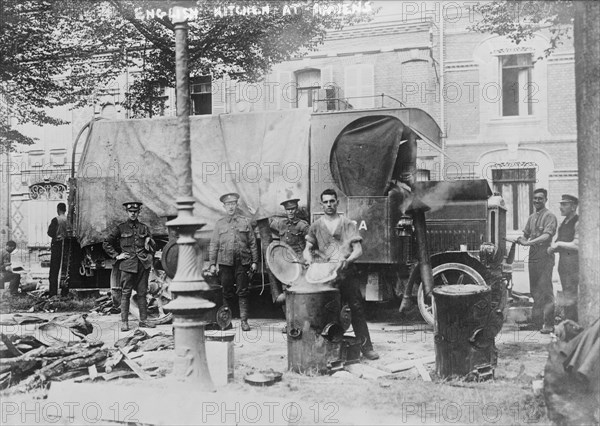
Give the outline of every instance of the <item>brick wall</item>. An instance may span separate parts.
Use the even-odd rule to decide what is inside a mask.
[[[548,81],[552,83],[548,85],[548,112],[549,120],[548,122],[549,132],[554,135],[563,134],[576,134],[576,115],[575,92],[574,67],[574,63],[570,61],[565,63],[559,62],[549,62],[548,67]]]
[[[457,139],[464,137],[472,138],[479,134],[480,126],[480,92],[470,84],[479,81],[478,69],[458,70],[446,72],[445,93],[447,125],[446,126],[448,138]]]

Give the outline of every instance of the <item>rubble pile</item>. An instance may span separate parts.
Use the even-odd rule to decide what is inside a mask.
[[[17,334],[10,335],[0,334],[0,388],[16,392],[26,392],[33,389],[45,387],[49,382],[73,379],[80,381],[109,380],[133,376],[146,380],[154,377],[132,359],[142,356],[144,352],[170,349],[174,348],[173,337],[162,332],[151,336],[139,329],[114,343],[115,348],[107,348],[104,342],[91,340],[94,328],[84,315],[67,315],[56,317],[49,321],[30,316],[16,316],[14,324],[36,324],[34,335],[21,336]]]

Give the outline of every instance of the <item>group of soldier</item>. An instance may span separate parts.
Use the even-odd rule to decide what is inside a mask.
[[[533,204],[535,211],[528,219],[522,236],[516,241],[520,244],[529,247],[529,255],[528,259],[530,291],[534,301],[532,309],[531,323],[524,325],[524,329],[535,330],[547,335],[554,331],[555,310],[554,295],[552,277],[555,260],[555,253],[559,254],[558,271],[562,288],[565,308],[565,318],[577,322],[578,318],[577,309],[579,268],[577,218],[578,197],[568,194],[562,195],[560,202],[560,212],[565,218],[559,227],[556,216],[546,208],[547,192],[544,188],[538,188],[533,193]],[[556,240],[551,241],[556,234]]]
[[[356,274],[354,263],[362,254],[361,237],[354,222],[336,213],[339,202],[336,191],[329,189],[320,194],[324,215],[311,225],[300,216],[299,199],[287,199],[281,203],[286,216],[274,216],[268,219],[269,229],[294,250],[298,261],[308,266],[315,261],[319,253],[334,253],[324,261],[338,263],[337,283],[342,299],[351,308],[353,332],[362,342],[362,353],[368,360],[380,357],[373,349],[362,303],[359,285],[355,278]],[[250,278],[258,270],[259,250],[252,220],[240,214],[238,204],[240,197],[238,193],[229,193],[219,197],[226,214],[215,223],[209,249],[209,272],[218,275],[223,294],[223,306],[232,308],[237,295],[242,331],[250,331],[249,320]],[[121,310],[122,331],[129,331],[128,314],[132,291],[136,290],[140,316],[139,327],[156,327],[148,318],[146,297],[148,286],[148,277],[155,245],[148,226],[139,222],[138,218],[142,203],[129,202],[124,204],[129,219],[113,228],[103,245],[104,249],[109,256],[120,261],[118,265],[122,289]],[[284,298],[275,277],[271,285],[275,302],[282,303]]]

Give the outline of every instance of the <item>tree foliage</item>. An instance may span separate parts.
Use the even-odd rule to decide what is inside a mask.
[[[174,0],[0,0],[0,123],[0,143],[5,146],[7,142],[30,143],[34,141],[10,129],[10,117],[16,118],[18,123],[51,124],[65,124],[50,114],[53,107],[68,105],[74,108],[89,104],[126,69],[136,71],[134,82],[126,95],[126,106],[138,116],[151,115],[148,101],[160,86],[175,87],[174,27],[169,15],[142,20],[139,11],[161,8],[164,12],[176,4]],[[369,19],[373,13],[355,14],[330,13],[313,15],[313,1],[239,1],[234,4],[269,6],[273,13],[218,16],[214,9],[230,6],[233,2],[222,0],[188,1],[184,6],[198,8],[199,17],[189,22],[189,59],[190,77],[212,74],[215,79],[234,72],[239,80],[259,80],[275,64],[315,49],[324,39],[326,31]],[[286,14],[280,13],[284,5],[296,6],[298,13]],[[319,5],[337,4],[336,0],[324,0]]]
[[[469,28],[475,31],[505,36],[516,44],[532,38],[534,34],[544,30],[548,30],[550,43],[544,52],[546,57],[552,53],[564,40],[572,37],[574,10],[573,1],[567,0],[548,1],[514,0],[500,0],[496,1],[478,3],[475,8],[482,18]]]

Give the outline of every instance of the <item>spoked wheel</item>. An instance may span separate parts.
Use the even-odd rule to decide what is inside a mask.
[[[474,268],[462,263],[444,263],[433,268],[433,273],[434,287],[452,284],[463,284],[486,285],[484,278]],[[434,317],[431,296],[425,296],[422,281],[419,286],[417,298],[420,312],[422,316],[429,325],[434,326]]]

